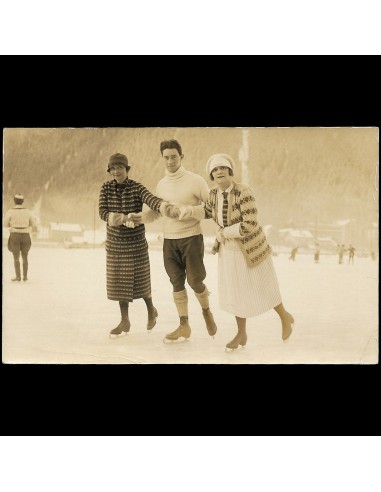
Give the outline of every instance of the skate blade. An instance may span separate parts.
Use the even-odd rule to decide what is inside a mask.
[[[239,345],[237,346],[239,347],[234,348],[230,348],[226,347],[225,350],[226,353],[239,352],[243,351],[245,348],[245,346]]]
[[[129,332],[123,332],[120,334],[111,334],[108,336],[112,339],[121,338],[127,335],[129,335]]]
[[[163,339],[163,343],[166,344],[177,344],[182,343],[189,342],[189,338],[179,337],[178,339],[174,340],[169,339],[165,338]]]

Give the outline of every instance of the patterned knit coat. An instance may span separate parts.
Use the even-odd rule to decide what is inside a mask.
[[[106,250],[107,254],[107,296],[110,300],[125,301],[130,302],[134,299],[150,296],[151,290],[150,269],[147,242],[145,236],[145,226],[142,224],[133,228],[128,228],[124,225],[116,226],[111,226],[107,224]],[[119,212],[124,214],[141,212],[143,203],[158,213],[162,200],[151,193],[141,184],[128,178],[122,185],[118,185],[116,180],[109,181],[103,184],[100,191],[99,204],[99,214],[101,219],[108,222],[109,212]]]
[[[228,226],[241,222],[240,231],[243,236],[235,239],[238,243],[245,257],[249,267],[255,267],[265,260],[272,252],[262,228],[257,220],[257,209],[253,193],[250,188],[246,185],[233,182],[233,186],[227,214]],[[210,192],[208,201],[205,206],[205,214],[206,218],[212,218],[218,223],[217,199],[218,188],[213,188]]]

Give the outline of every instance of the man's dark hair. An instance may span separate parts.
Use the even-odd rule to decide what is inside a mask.
[[[177,140],[172,139],[170,140],[166,140],[161,142],[160,147],[160,151],[162,156],[165,149],[177,149],[178,152],[181,157],[182,153],[182,149],[181,146]]]

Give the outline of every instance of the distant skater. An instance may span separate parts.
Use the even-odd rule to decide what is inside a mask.
[[[315,263],[319,263],[320,257],[320,248],[319,243],[316,243],[315,248],[314,259]]]
[[[354,264],[354,257],[356,249],[351,245],[350,245],[348,250],[349,252],[349,257],[348,264],[352,263],[353,266]]]
[[[8,250],[12,252],[14,259],[15,277],[11,280],[17,282],[21,281],[20,253],[21,253],[23,264],[23,281],[28,281],[28,254],[31,247],[31,239],[30,234],[31,228],[37,228],[36,220],[31,211],[23,206],[24,198],[21,194],[16,194],[14,198],[15,207],[7,211],[4,222],[5,227],[10,227],[10,234],[8,242]]]
[[[344,244],[339,244],[338,247],[339,263],[339,264],[343,264],[343,260],[344,256],[345,248]]]
[[[298,249],[298,247],[294,247],[291,251],[290,255],[289,260],[291,260],[295,261],[296,254]]]

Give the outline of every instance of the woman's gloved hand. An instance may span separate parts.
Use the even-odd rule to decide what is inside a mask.
[[[121,213],[110,212],[108,219],[108,225],[113,226],[118,226],[123,225],[126,219],[124,218],[126,217],[125,214]]]

